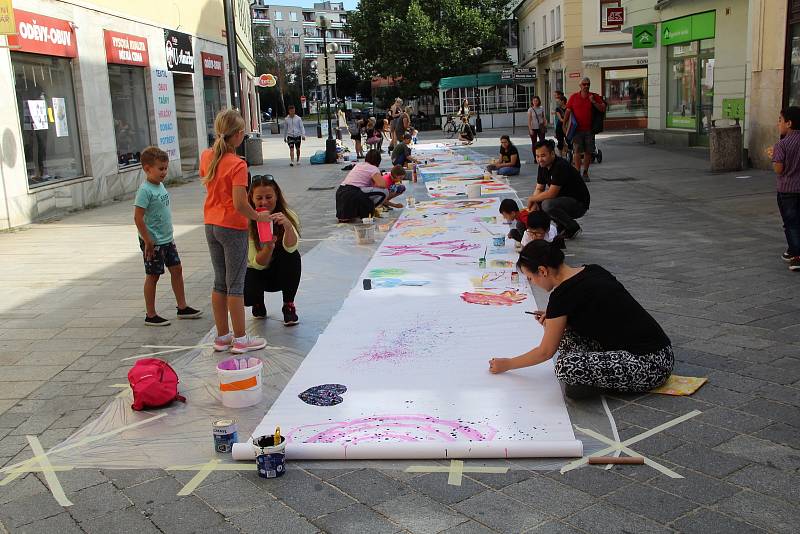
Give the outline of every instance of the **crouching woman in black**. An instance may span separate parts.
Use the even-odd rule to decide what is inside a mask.
[[[490,360],[490,372],[497,373],[538,364],[551,358],[558,352],[555,368],[557,378],[564,383],[567,397],[582,398],[606,392],[644,392],[663,384],[673,371],[674,358],[670,340],[656,321],[609,272],[597,265],[574,267],[565,264],[563,252],[546,241],[535,240],[524,247],[517,264],[529,281],[551,293],[546,312],[537,312],[536,317],[544,327],[544,336],[539,346],[515,358],[494,358]]]
[[[248,264],[245,277],[244,290],[244,304],[251,307],[254,318],[265,319],[267,314],[264,296],[264,292],[281,292],[283,300],[282,312],[285,326],[293,326],[299,322],[294,300],[298,290],[301,276],[301,258],[298,248],[299,243],[298,220],[296,213],[289,208],[279,186],[270,175],[252,177],[249,192],[250,205],[257,210],[265,209],[270,212],[273,225],[273,240],[264,243],[260,241],[256,221],[251,221],[248,248]]]

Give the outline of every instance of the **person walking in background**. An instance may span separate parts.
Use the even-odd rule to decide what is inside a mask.
[[[564,157],[566,145],[565,144],[565,138],[564,117],[566,110],[566,105],[567,101],[562,91],[555,91],[554,94],[556,105],[554,113],[554,132],[556,137],[558,154],[560,157]]]
[[[297,164],[300,165],[300,152],[301,142],[306,139],[304,125],[301,117],[296,115],[294,105],[289,105],[287,110],[288,114],[285,119],[284,130],[284,141],[288,144],[290,152],[290,166],[294,166],[295,162],[295,155]]]
[[[781,139],[772,147],[767,150],[777,177],[777,202],[783,223],[785,235],[788,247],[782,255],[783,259],[789,263],[789,271],[800,271],[800,107],[790,106],[781,111],[778,122],[778,128]]]
[[[268,222],[274,220],[268,211],[256,212],[247,199],[248,171],[246,162],[236,154],[236,149],[242,144],[245,134],[245,121],[236,109],[225,109],[217,115],[214,125],[216,137],[213,147],[204,151],[200,158],[200,177],[207,191],[204,207],[205,232],[214,273],[214,283],[211,298],[217,333],[213,346],[216,351],[230,350],[235,353],[242,353],[266,347],[266,340],[260,337],[251,337],[245,333],[244,287],[248,256],[248,235],[249,221]],[[231,333],[228,319],[229,315],[233,330]]]
[[[574,115],[577,123],[576,133],[572,139],[574,154],[573,164],[579,171],[583,168],[583,181],[589,181],[589,169],[595,148],[595,136],[592,129],[593,116],[594,112],[605,112],[606,108],[605,104],[598,94],[590,92],[590,78],[584,77],[580,83],[580,90],[570,96],[567,102],[566,111],[564,119],[565,129],[570,123],[570,117]]]
[[[529,133],[532,143],[532,150],[536,143],[545,139],[547,122],[544,108],[542,107],[541,100],[538,96],[534,96],[531,101],[531,105],[528,110],[528,118],[527,116]]]

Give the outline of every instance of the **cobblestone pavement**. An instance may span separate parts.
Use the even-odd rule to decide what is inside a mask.
[[[349,468],[318,470],[293,468],[279,481],[261,481],[254,473],[214,472],[189,497],[176,496],[188,476],[157,470],[75,470],[56,473],[73,505],[62,509],[48,490],[42,473],[29,473],[0,488],[0,531],[68,534],[74,532],[357,532],[362,533],[615,532],[796,532],[800,517],[800,311],[800,275],[788,271],[780,256],[785,246],[775,204],[773,176],[761,171],[711,175],[704,150],[669,150],[643,145],[640,133],[601,138],[604,162],[592,167],[592,209],[582,221],[585,233],[567,249],[572,263],[599,263],[617,275],[662,324],[675,345],[677,374],[708,377],[710,382],[691,398],[644,395],[608,399],[623,440],[696,409],[702,414],[635,444],[634,449],[686,477],[674,480],[647,466],[587,467],[568,472],[527,470],[520,461],[507,474],[464,474],[461,486],[448,485],[447,473],[409,474],[397,469]],[[142,325],[141,266],[129,199],[0,234],[0,365],[0,466],[32,457],[26,435],[36,435],[47,450],[101,412],[130,366],[119,361],[145,344],[192,345],[212,327],[208,298],[211,276],[201,222],[202,190],[196,181],[172,189],[177,243],[182,256],[189,304],[207,310],[206,317],[155,330]],[[304,223],[305,252],[336,228],[331,190],[344,174],[335,166],[290,168],[279,140],[267,139],[264,152],[272,156],[265,168],[281,180]],[[529,162],[513,182],[522,197],[532,189],[534,168]],[[158,309],[172,318],[174,305],[162,281]],[[483,134],[478,149],[493,153],[498,130]],[[531,160],[525,139],[516,136],[524,159]],[[321,145],[310,139],[308,150]]]

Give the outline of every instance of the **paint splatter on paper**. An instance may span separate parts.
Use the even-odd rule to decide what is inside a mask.
[[[488,261],[488,267],[496,269],[514,269],[514,262],[510,260],[503,260],[493,259]]]
[[[390,245],[385,247],[380,250],[381,256],[419,256],[436,260],[452,257],[470,257],[470,255],[464,253],[480,248],[481,245],[463,240],[452,240],[448,241],[441,241],[415,245]]]
[[[447,209],[457,211],[461,211],[490,208],[494,203],[494,199],[470,199],[466,200],[436,200],[417,204],[417,210],[440,209]]]
[[[478,290],[474,292],[465,292],[461,294],[461,299],[468,303],[473,304],[497,306],[510,306],[521,303],[526,300],[527,296],[513,289],[509,289],[501,292],[486,290]]]
[[[498,430],[485,423],[455,419],[445,419],[423,414],[389,414],[376,415],[337,422],[329,422],[303,426],[291,429],[287,434],[287,442],[294,442],[328,444],[338,444],[342,446],[354,446],[360,443],[379,442],[422,442],[490,441],[495,438]]]
[[[401,276],[408,273],[405,269],[395,268],[377,268],[369,271],[369,278],[375,278],[396,277]]]
[[[352,360],[355,363],[378,363],[383,362],[398,363],[421,354],[430,354],[435,351],[441,341],[446,339],[454,333],[451,328],[443,328],[439,326],[435,319],[425,318],[418,316],[411,326],[405,326],[393,331],[385,329],[379,331],[374,341]]]
[[[392,288],[401,286],[420,287],[430,284],[430,281],[420,280],[407,280],[396,278],[381,278],[373,281],[371,286],[374,288]]]
[[[308,389],[298,395],[301,400],[307,404],[317,406],[334,406],[340,404],[344,400],[341,395],[347,391],[347,387],[340,384],[322,384]]]
[[[432,238],[447,233],[448,229],[447,227],[437,226],[432,226],[428,227],[421,227],[409,229],[401,233],[401,236],[408,239],[421,238]]]

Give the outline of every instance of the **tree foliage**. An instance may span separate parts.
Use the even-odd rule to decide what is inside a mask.
[[[441,77],[473,73],[478,63],[497,58],[507,60],[503,28],[503,23],[507,15],[507,0],[368,0],[360,2],[357,10],[350,13],[348,20],[348,31],[353,38],[355,59],[358,71],[370,76],[402,78],[407,85],[415,85],[422,81],[437,82]],[[484,51],[479,58],[470,57],[468,52],[471,47],[481,47]]]

